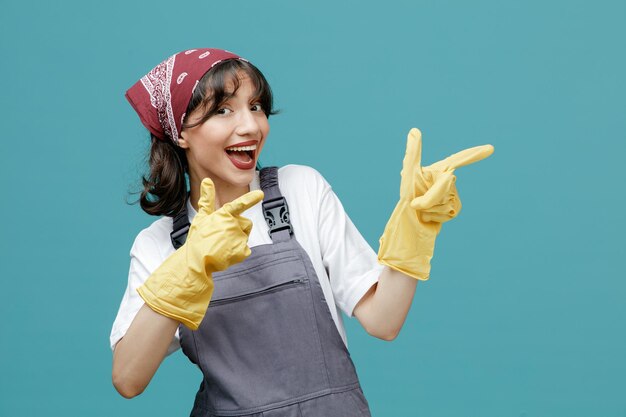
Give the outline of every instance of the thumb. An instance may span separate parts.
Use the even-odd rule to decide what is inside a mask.
[[[400,196],[414,196],[415,182],[423,183],[423,180],[421,176],[421,165],[422,139],[421,132],[416,128],[412,128],[407,136],[407,142],[405,156],[403,160],[403,165],[401,173]]]
[[[259,202],[263,200],[264,196],[263,191],[259,190],[255,190],[245,194],[237,199],[224,205],[222,209],[228,212],[233,215],[237,215],[241,213],[255,205]]]
[[[209,178],[204,178],[201,184],[201,194],[200,198],[198,202],[199,211],[203,211],[207,214],[212,214],[215,210],[215,189],[213,181]]]

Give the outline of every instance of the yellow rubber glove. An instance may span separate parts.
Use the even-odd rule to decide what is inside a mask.
[[[485,145],[466,149],[427,167],[421,167],[421,151],[422,147],[421,132],[415,128],[408,133],[406,152],[401,173],[400,198],[390,218],[380,239],[380,246],[378,254],[379,263],[420,280],[428,280],[430,272],[430,261],[433,255],[435,240],[443,222],[450,220],[460,214],[461,204],[455,185],[456,178],[453,173],[455,169],[481,160],[492,154],[494,149],[492,145]]]
[[[201,184],[201,196],[199,202],[199,211],[192,221],[185,244],[163,262],[137,291],[144,300],[154,311],[178,321],[193,330],[198,328],[207,310],[213,291],[212,272],[226,270],[229,266],[240,262],[250,255],[251,251],[247,244],[252,227],[252,221],[241,216],[242,212],[253,206],[263,199],[264,193],[260,190],[252,191],[225,205],[215,212],[215,192],[213,182],[207,177]]]

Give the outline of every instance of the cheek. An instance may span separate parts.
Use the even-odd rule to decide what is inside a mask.
[[[256,158],[258,159],[263,149],[265,142],[266,139],[264,138],[260,143],[258,146],[256,153]]]
[[[263,134],[263,138],[260,144],[259,152],[258,153],[260,154],[266,142],[268,134],[269,134],[270,128],[269,124],[266,123],[265,127],[262,130]]]
[[[217,147],[223,147],[225,143],[228,139],[230,132],[226,127],[221,124],[217,123],[204,123],[202,133],[198,138],[198,144],[205,149]]]
[[[269,120],[265,119],[264,120],[261,124],[261,130],[263,133],[264,138],[268,135],[270,130],[270,126],[268,121]]]

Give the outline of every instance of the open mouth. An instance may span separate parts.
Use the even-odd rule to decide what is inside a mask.
[[[241,146],[234,146],[226,148],[225,151],[230,159],[246,165],[253,164],[257,147],[254,143],[253,145]]]

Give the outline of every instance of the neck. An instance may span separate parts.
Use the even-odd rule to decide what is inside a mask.
[[[223,205],[236,199],[250,191],[249,185],[242,187],[236,187],[232,185],[215,178],[211,178],[215,187],[215,210],[219,210]],[[190,201],[196,212],[199,210],[198,203],[200,196],[200,190],[202,179],[195,175],[191,175],[190,182]]]

